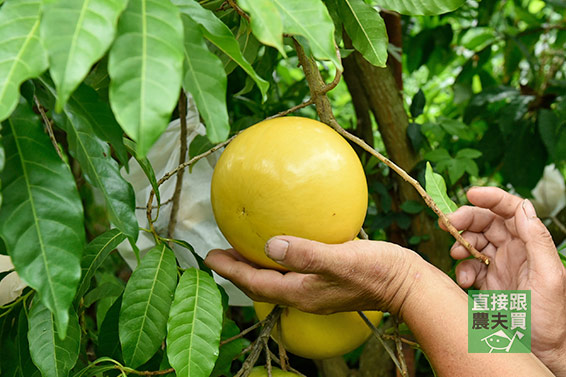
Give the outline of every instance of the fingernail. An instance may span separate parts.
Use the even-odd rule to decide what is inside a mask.
[[[524,212],[527,217],[527,218],[532,219],[537,217],[535,209],[531,202],[527,199],[525,199],[522,204],[522,205]]]
[[[265,251],[268,257],[276,261],[282,261],[285,257],[289,244],[287,241],[276,238],[273,238],[267,242]]]

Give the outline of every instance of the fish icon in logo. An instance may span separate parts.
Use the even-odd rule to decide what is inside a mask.
[[[480,340],[485,342],[490,348],[489,354],[495,350],[509,352],[511,348],[513,343],[518,336],[519,339],[523,338],[524,334],[517,330],[511,339],[502,329]]]

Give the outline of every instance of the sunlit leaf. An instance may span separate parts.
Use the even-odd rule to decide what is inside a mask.
[[[393,10],[405,15],[434,15],[441,14],[452,11],[460,7],[466,0],[423,0],[419,1],[407,0],[377,0],[376,3],[381,7],[386,9]]]
[[[170,117],[179,97],[182,79],[183,49],[183,31],[179,11],[167,0],[139,0],[129,2],[119,21],[118,28],[118,35],[112,46],[109,56],[108,71],[111,79],[109,95],[112,109],[118,122],[127,134],[137,142],[137,152],[142,158],[167,127]]]
[[[55,325],[54,319],[52,314],[46,306],[39,300],[34,300],[29,316],[29,325],[28,338],[30,346],[30,352],[34,363],[40,370],[43,377],[67,377],[71,369],[75,364],[79,355],[81,333],[77,315],[72,309],[69,317],[68,330],[66,335],[63,340]]]
[[[160,244],[149,251],[144,257],[128,281],[124,294],[119,321],[119,333],[125,362],[132,367],[137,367],[150,359],[160,346],[166,334],[167,320],[177,279],[175,254],[164,244]]]
[[[388,55],[387,51],[388,39],[385,24],[378,11],[370,5],[361,0],[337,0],[339,14],[347,33],[352,40],[353,45],[364,57],[367,61],[376,66],[385,67]]]
[[[99,139],[94,131],[94,126],[91,122],[96,121],[86,107],[79,102],[74,94],[64,108],[62,113],[54,113],[53,116],[59,127],[66,131],[70,152],[79,162],[86,178],[89,183],[100,190],[105,200],[110,221],[127,236],[135,240],[139,232],[137,220],[135,213],[135,194],[131,184],[121,176],[118,164],[111,156],[110,148],[107,143]],[[55,95],[54,88],[44,81],[46,89],[50,91],[51,95]]]
[[[309,43],[309,46],[315,58],[323,60],[330,60],[340,70],[342,70],[342,65],[336,54],[334,34],[334,24],[329,14],[327,9],[320,0],[273,0],[282,17],[284,33],[305,37]]]
[[[51,76],[56,86],[58,96],[56,106],[57,112],[61,110],[71,94],[86,76],[92,65],[102,57],[114,39],[118,17],[126,5],[127,0],[56,0],[47,4],[42,11],[41,29],[41,35],[49,56]]]
[[[223,309],[221,295],[212,277],[205,272],[195,269],[188,269],[183,274],[176,290],[167,325],[167,355],[170,363],[175,369],[177,377],[208,377],[213,369],[217,357],[219,353],[219,344],[222,328]]]
[[[210,11],[202,7],[194,0],[172,0],[173,3],[185,14],[202,27],[202,31],[205,37],[224,53],[237,63],[254,81],[264,97],[269,86],[268,82],[261,78],[255,71],[249,62],[242,55],[238,42],[228,27]]]
[[[195,100],[199,113],[203,118],[206,125],[207,135],[211,142],[216,143],[223,141],[227,138],[230,130],[226,105],[226,97],[227,79],[220,59],[209,51],[204,41],[203,36],[197,24],[184,14],[183,19],[185,38],[185,71],[183,85],[186,90],[191,93]]]
[[[19,88],[22,82],[30,78],[38,76],[48,67],[47,55],[39,37],[39,31],[41,0],[8,0],[0,9],[0,121],[6,119],[18,104],[19,96]]]
[[[243,9],[251,15],[250,19],[252,31],[258,40],[267,45],[274,47],[286,58],[286,55],[283,44],[283,26],[280,13],[272,0],[239,0],[238,3]]]
[[[426,192],[429,194],[440,210],[446,214],[456,211],[458,207],[455,202],[452,201],[447,194],[445,181],[441,175],[434,172],[429,162],[427,162],[425,174],[426,186]]]
[[[44,132],[38,118],[26,104],[22,103],[2,127],[3,144],[6,150],[6,167],[0,176],[3,184],[4,204],[0,211],[0,233],[20,277],[25,283],[38,291],[42,301],[55,315],[59,335],[65,336],[68,319],[68,310],[73,300],[80,276],[80,260],[85,240],[82,205],[71,170],[58,156],[49,138]]]

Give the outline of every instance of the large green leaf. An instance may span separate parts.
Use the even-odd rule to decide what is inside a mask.
[[[183,85],[185,89],[193,95],[198,109],[206,124],[207,136],[214,144],[226,139],[230,130],[226,105],[227,78],[220,59],[209,51],[204,41],[202,33],[196,23],[184,14],[183,19],[185,38],[185,71]]]
[[[119,333],[124,359],[127,365],[135,368],[149,360],[159,348],[166,334],[168,315],[177,281],[176,260],[173,252],[163,243],[153,248],[145,255],[140,264],[133,273],[128,282],[124,293],[119,322]]]
[[[176,290],[167,325],[167,355],[170,363],[175,369],[177,377],[208,377],[212,371],[219,353],[219,344],[222,328],[223,309],[221,295],[212,277],[205,272],[195,269],[188,269],[183,274]]]
[[[171,0],[179,9],[179,10],[191,18],[193,21],[202,26],[202,30],[205,37],[240,66],[254,81],[264,97],[269,86],[268,82],[261,78],[255,71],[249,62],[245,59],[240,50],[239,44],[228,27],[210,11],[202,7],[194,0]]]
[[[275,47],[285,57],[286,55],[283,44],[283,26],[280,13],[272,0],[239,0],[238,3],[244,10],[251,14],[251,27],[256,38],[264,44]]]
[[[335,48],[334,30],[334,24],[329,14],[327,9],[320,0],[272,0],[282,17],[283,23],[283,29],[285,33],[302,36],[308,40],[313,56],[319,59],[326,59],[332,61],[339,70],[342,70],[341,61],[338,59]]]
[[[102,264],[106,258],[121,242],[125,240],[126,236],[117,229],[113,229],[104,233],[97,237],[86,246],[81,262],[81,280],[77,292],[76,297],[81,298],[87,291],[91,283],[91,280],[97,270]]]
[[[419,1],[409,0],[376,0],[375,2],[381,7],[386,9],[393,10],[405,15],[436,15],[452,11],[464,4],[465,0],[423,0]]]
[[[112,108],[118,122],[129,136],[137,142],[138,154],[143,157],[167,127],[172,112],[179,96],[182,79],[183,51],[183,27],[178,10],[167,0],[139,0],[129,2],[119,21],[118,28],[118,35],[109,53],[108,72],[111,79],[109,95]]]
[[[119,338],[119,317],[122,301],[122,297],[120,295],[108,310],[100,326],[99,331],[97,354],[99,356],[105,356],[110,357],[116,360],[122,360],[122,356]]]
[[[53,315],[49,310],[40,300],[34,299],[34,300],[29,316],[29,326],[28,337],[30,348],[30,352],[33,362],[40,370],[43,377],[67,377],[71,368],[75,365],[79,353],[81,332],[77,315],[73,309],[70,313],[67,335],[61,339],[61,334],[55,326]]]
[[[42,11],[41,28],[41,35],[49,56],[51,78],[55,83],[58,95],[56,107],[57,111],[61,110],[71,94],[88,73],[92,65],[102,57],[114,39],[118,17],[126,5],[127,0],[55,0],[47,4]]]
[[[22,82],[28,79],[40,75],[48,66],[47,56],[39,37],[39,32],[41,0],[8,0],[0,9],[0,121],[7,118],[17,105],[19,97],[19,88]]]
[[[426,185],[426,191],[442,212],[446,214],[456,211],[458,208],[457,204],[450,199],[447,194],[445,181],[441,175],[434,172],[429,162],[427,162],[426,167],[425,175]]]
[[[118,164],[112,157],[108,144],[98,138],[92,123],[93,115],[73,96],[64,108],[63,113],[54,113],[53,117],[59,127],[66,131],[70,152],[79,161],[82,170],[88,182],[99,189],[104,197],[110,220],[114,225],[130,238],[136,240],[139,232],[138,222],[135,213],[135,194],[131,184],[121,176]],[[54,97],[54,89],[44,82],[45,86]]]
[[[378,11],[370,5],[361,0],[337,0],[338,8],[338,12],[346,30],[352,41],[353,45],[364,57],[368,61],[375,66],[384,67],[386,64],[388,54],[387,52],[388,38],[385,24]]]
[[[80,260],[85,240],[82,204],[70,169],[58,156],[48,137],[44,132],[38,118],[26,104],[22,102],[2,128],[4,146],[6,150],[6,167],[0,176],[4,186],[3,191],[4,203],[0,213],[0,233],[20,277],[26,284],[37,290],[43,303],[54,313],[60,335],[65,336],[68,319],[68,310],[73,300],[80,276]]]

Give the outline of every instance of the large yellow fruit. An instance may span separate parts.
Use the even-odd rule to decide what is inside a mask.
[[[261,122],[245,130],[230,143],[220,157],[213,174],[211,189],[212,206],[218,226],[231,245],[247,259],[264,267],[285,269],[264,255],[264,244],[272,237],[278,235],[291,235],[329,243],[342,243],[353,239],[363,224],[367,207],[367,185],[362,166],[355,152],[345,140],[332,129],[318,121],[299,117],[284,117]]]
[[[365,342],[371,334],[370,329],[357,312],[344,312],[327,315],[320,315],[303,312],[291,307],[283,308],[280,320],[282,343],[286,350],[301,357],[315,359],[324,359],[343,355],[355,349]],[[269,314],[275,305],[267,303],[254,302],[254,306],[257,316],[261,320]],[[378,311],[367,311],[363,313],[376,326],[384,315]],[[273,338],[280,343],[279,330],[275,327],[272,333]]]
[[[252,370],[249,375],[249,377],[266,377],[268,376],[267,369],[263,366],[257,366],[252,369]],[[272,367],[272,377],[290,377],[299,376],[296,374],[288,371],[284,371],[279,368],[275,367]]]

